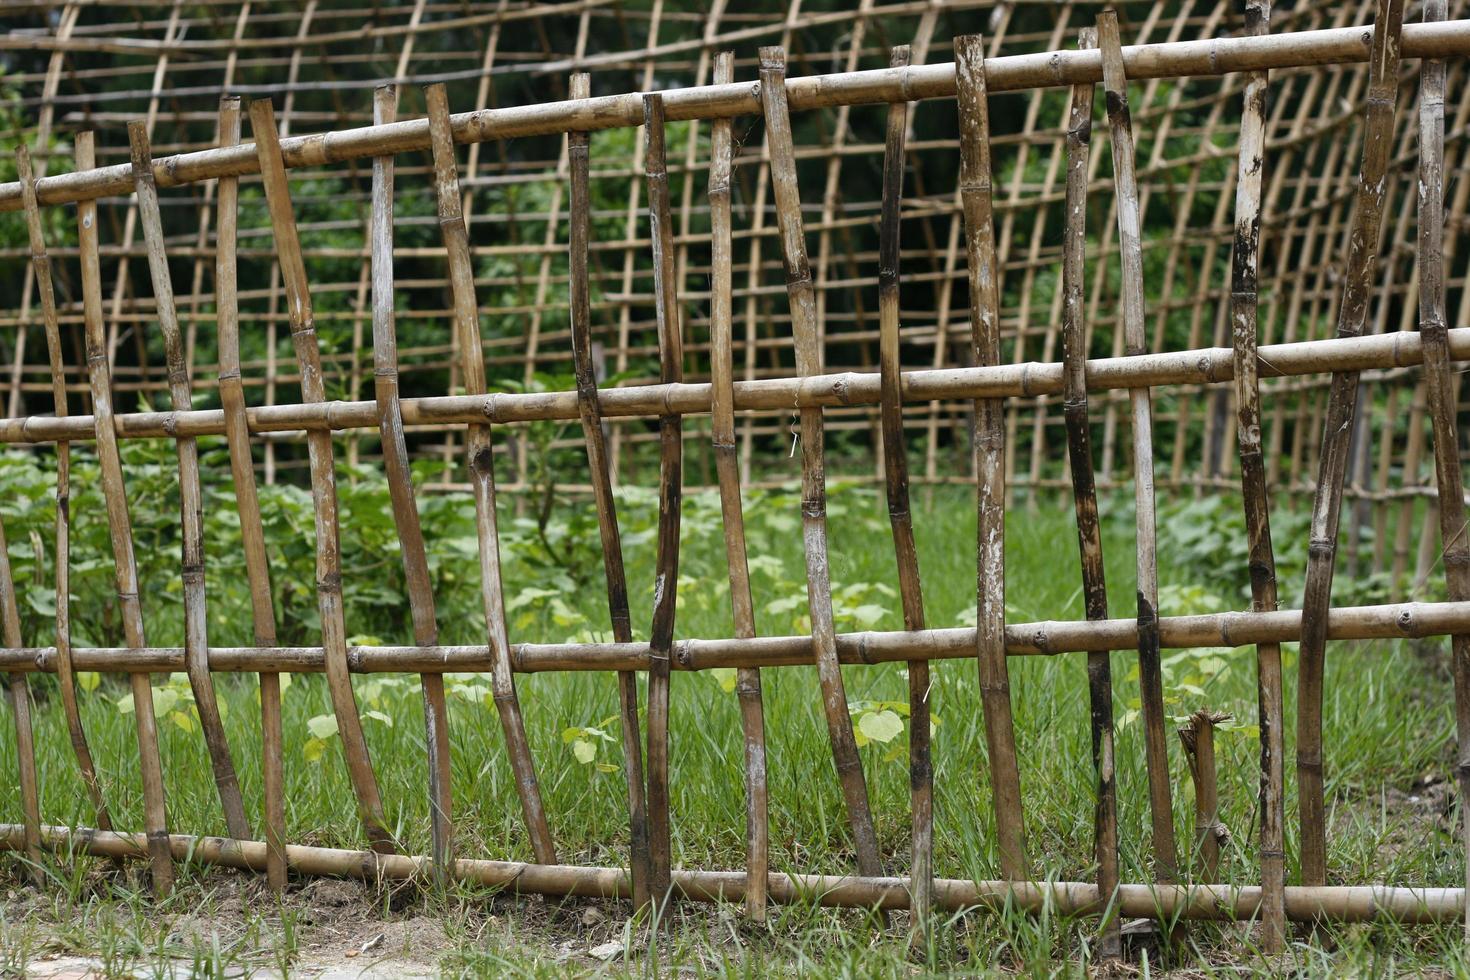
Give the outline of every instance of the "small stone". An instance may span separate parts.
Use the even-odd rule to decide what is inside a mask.
[[[588,955],[602,962],[607,962],[622,954],[624,947],[621,941],[612,941],[592,948],[588,951]]]

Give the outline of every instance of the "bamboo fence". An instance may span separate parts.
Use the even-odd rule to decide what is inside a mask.
[[[150,5],[21,2],[0,47],[34,119],[15,151],[18,180],[0,184],[0,211],[24,211],[24,242],[0,250],[23,284],[0,313],[0,353],[9,365],[0,443],[57,449],[56,618],[52,642],[21,636],[15,580],[0,536],[0,659],[16,728],[23,824],[0,828],[3,847],[148,858],[160,893],[179,859],[264,870],[274,888],[298,873],[455,878],[552,894],[743,901],[753,918],[783,900],[927,911],[1003,904],[1099,914],[1103,954],[1117,955],[1119,917],[1260,919],[1267,948],[1280,948],[1288,919],[1463,919],[1466,889],[1325,885],[1320,664],[1328,640],[1452,636],[1462,791],[1470,775],[1470,551],[1466,547],[1456,362],[1470,360],[1470,249],[1460,248],[1470,196],[1470,25],[1460,3],[1222,4],[864,3],[772,14],[631,10],[608,0],[536,5],[419,0],[363,10],[330,4]],[[1255,644],[1261,729],[1259,880],[1246,885],[1185,882],[1175,843],[1159,663],[1161,649]],[[512,644],[501,586],[496,496],[531,486],[529,422],[575,422],[563,445],[585,455],[602,546],[612,642]],[[632,870],[560,865],[520,711],[517,672],[618,671]],[[1032,882],[1007,670],[1009,656],[1086,654],[1096,787],[1096,882]],[[737,667],[747,791],[746,871],[681,871],[671,861],[668,708],[677,672]],[[761,670],[815,664],[858,874],[837,878],[771,872]],[[963,656],[979,669],[1002,882],[934,879],[928,663]],[[535,865],[471,859],[456,853],[443,674],[488,670]],[[302,847],[284,840],[280,673],[324,672],[369,852]],[[1240,488],[1250,544],[1251,611],[1180,617],[1159,610],[1154,490],[1176,495]],[[342,609],[335,458],[386,472],[415,645],[352,648]],[[897,661],[910,664],[912,855],[908,877],[886,877],[840,667]],[[885,484],[906,630],[839,635],[833,624],[825,494],[834,473]],[[404,856],[388,827],[350,676],[385,671],[422,675],[433,853]],[[121,441],[173,441],[182,503],[184,649],[149,646],[143,628]],[[769,480],[797,438],[811,635],[755,636],[740,493]],[[1019,624],[1004,621],[1005,511],[1069,489],[1075,502],[1086,621]],[[96,443],[127,648],[76,648],[69,638],[69,444]],[[927,628],[913,540],[911,483],[976,485],[978,627]],[[473,493],[486,644],[441,646],[411,463],[440,462],[419,492]],[[254,646],[209,645],[197,438],[226,437],[252,600]],[[149,674],[187,672],[231,838],[188,838],[169,829]],[[309,482],[315,505],[319,646],[279,645],[256,481]],[[145,834],[114,832],[79,717],[78,670],[130,673],[145,802]],[[1139,652],[1155,882],[1120,883],[1109,650]],[[734,637],[677,638],[680,495],[700,483],[720,488]],[[53,671],[97,827],[84,833],[44,824],[37,799],[27,674]],[[657,459],[659,519],[652,640],[635,644],[613,487],[651,475]],[[260,673],[265,803],[257,841],[243,808],[212,674]],[[1136,492],[1138,616],[1107,619],[1097,492],[1113,486]],[[1275,503],[1312,499],[1313,539],[1303,611],[1279,609],[1269,519]],[[1297,764],[1303,885],[1287,886],[1281,642],[1302,642]],[[1398,596],[1413,595],[1443,557],[1448,601],[1332,608],[1332,576],[1387,572]],[[1207,856],[1214,834],[1212,716],[1199,716],[1185,734]],[[636,672],[648,672],[647,737],[640,730]],[[399,345],[406,319],[440,344]],[[128,137],[100,148],[93,133],[127,121]],[[52,242],[58,218],[77,223],[76,246]],[[240,95],[250,96],[251,144],[241,143]]]

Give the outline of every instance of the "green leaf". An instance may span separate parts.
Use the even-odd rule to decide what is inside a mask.
[[[886,610],[881,606],[873,604],[865,604],[859,606],[852,611],[853,618],[863,626],[871,626],[877,623],[884,617]]]
[[[394,722],[392,717],[384,712],[376,710],[370,710],[364,713],[363,717],[375,720],[384,724],[388,727],[393,727]]]
[[[710,671],[711,676],[718,682],[722,690],[727,693],[733,692],[736,687],[738,672],[735,668],[715,668]]]
[[[315,739],[323,741],[338,734],[338,724],[335,715],[325,714],[312,717],[307,722],[307,729]]]
[[[100,683],[100,673],[91,671],[81,671],[76,674],[76,680],[79,687],[85,692],[89,693],[96,690]]]
[[[903,721],[894,711],[885,710],[880,712],[868,712],[860,717],[858,729],[865,737],[872,741],[886,743],[897,737],[903,730]]]
[[[597,749],[595,744],[584,739],[576,739],[572,745],[572,752],[577,761],[583,764],[590,764],[596,757],[597,753]]]
[[[193,717],[188,711],[175,711],[168,716],[179,728],[188,733],[194,732],[194,722]]]
[[[325,740],[318,738],[311,738],[303,745],[303,755],[306,761],[311,762],[318,762],[322,757],[324,753],[326,744]]]

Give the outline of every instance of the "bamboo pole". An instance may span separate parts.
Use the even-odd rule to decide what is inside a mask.
[[[393,268],[393,156],[386,155],[373,158],[371,226],[374,382],[385,475],[402,556],[415,644],[430,648],[439,644],[433,592],[424,539],[415,500],[399,402]],[[453,854],[453,841],[450,735],[443,674],[426,672],[421,675],[429,781],[429,803],[433,858],[437,876],[443,881]],[[391,122],[396,114],[398,94],[393,86],[380,86],[374,92],[374,120],[377,125]]]
[[[12,712],[16,735],[17,781],[24,823],[23,848],[27,876],[37,887],[44,882],[45,874],[41,862],[40,830],[41,821],[29,684],[23,672],[10,672],[6,680],[8,698]],[[7,646],[22,644],[20,615],[4,529],[0,521],[0,635]]]
[[[208,638],[203,539],[203,506],[196,438],[185,435],[176,440],[180,496],[180,515],[186,668],[229,835],[246,840],[252,835],[207,661]],[[171,403],[176,412],[192,409],[191,389],[164,240],[157,190],[153,183],[150,143],[145,122],[130,123],[129,136],[139,218],[143,231],[159,326],[163,336]]]
[[[114,562],[114,579],[126,644],[132,650],[146,647],[126,491],[111,403],[109,358],[102,314],[96,204],[88,200],[79,204],[78,212],[87,359],[99,466]],[[173,882],[172,860],[167,847],[168,832],[157,727],[149,675],[134,673],[129,678],[133,702],[143,788],[145,818],[154,893],[162,898],[171,891]],[[76,164],[80,172],[91,169],[96,161],[93,133],[80,132],[75,141]]]
[[[70,449],[67,441],[57,443],[55,574],[55,619],[58,685],[70,740],[99,829],[111,830],[111,821],[80,715],[75,675],[71,663],[70,596]],[[16,150],[17,171],[23,190],[23,198],[33,270],[41,307],[51,373],[52,398],[56,417],[67,417],[68,409],[63,356],[50,260],[44,236],[28,149],[23,143]]]
[[[1260,430],[1260,393],[1258,379],[1258,276],[1268,75],[1262,70],[1247,75],[1240,138],[1230,306],[1235,356],[1235,389],[1238,418],[1237,433],[1248,544],[1253,611],[1270,612],[1277,608],[1277,586],[1269,516],[1269,493]],[[1285,844],[1284,713],[1281,653],[1279,645],[1268,643],[1257,646],[1258,719],[1261,750],[1259,793],[1261,886],[1263,899],[1261,943],[1265,952],[1279,954],[1284,944],[1283,890],[1286,882]],[[1248,36],[1268,36],[1271,0],[1246,0],[1246,29]]]
[[[1178,862],[1173,820],[1158,631],[1158,593],[1151,405],[1149,389],[1130,389],[1129,398],[1132,424],[1137,541],[1137,587],[1139,630],[1139,668],[1155,870],[1158,880],[1169,881],[1177,877]],[[1121,323],[1125,355],[1134,356],[1146,353],[1141,235],[1132,128],[1127,92],[1128,78],[1121,52],[1116,11],[1109,9],[1099,14],[1097,26],[1104,67],[1104,85],[1117,190],[1117,220],[1121,260]]]
[[[1005,592],[1004,587],[1005,434],[1004,403],[1002,399],[977,399],[974,406],[977,489],[977,584],[978,602],[977,649],[992,797],[1001,870],[1008,880],[1028,880],[1020,784],[1004,645]],[[1000,363],[999,274],[992,221],[988,110],[983,41],[977,34],[955,39],[960,144],[960,185],[965,230],[974,364],[991,367]]]
[[[342,747],[362,823],[373,850],[389,854],[397,848],[383,818],[383,808],[346,663],[346,648],[341,587],[340,546],[333,451],[329,432],[313,431],[307,435],[315,519],[317,593],[323,645],[327,652],[327,682]],[[319,350],[308,287],[292,211],[287,174],[282,164],[273,109],[270,100],[257,100],[251,103],[250,113],[281,272],[291,316],[291,333],[301,374],[302,401],[319,404],[325,398]]]
[[[909,112],[907,103],[892,103],[887,116],[880,237],[879,283],[881,416],[885,484],[905,630],[922,630],[925,626],[921,578],[914,538],[909,489],[907,447],[903,426],[901,384],[899,265],[901,252],[901,216],[905,154],[904,144]],[[933,768],[931,748],[930,671],[927,661],[911,661],[908,665],[909,716],[909,769],[912,832],[910,877],[917,884],[912,900],[914,939],[919,943],[928,935],[931,900],[933,833]],[[890,67],[902,68],[911,62],[911,48],[901,44],[890,51]]]
[[[823,706],[837,774],[843,791],[860,874],[878,875],[881,864],[862,765],[855,741],[840,664],[836,655],[827,542],[822,408],[804,405],[800,411],[803,535],[812,644],[823,695]],[[805,244],[785,82],[785,51],[778,47],[761,48],[760,90],[764,108],[767,146],[790,305],[798,374],[805,378],[821,375],[823,358],[819,343],[812,284]]]
[[[651,898],[661,906],[668,900],[672,867],[669,788],[669,717],[670,657],[674,635],[679,559],[679,536],[682,489],[681,415],[666,413],[660,416],[660,482],[653,618],[651,627],[648,705],[648,803],[650,816]],[[674,249],[666,159],[664,111],[660,95],[645,98],[645,161],[648,192],[661,383],[672,384],[682,381],[682,329],[674,261]]]
[[[1419,313],[1425,356],[1424,376],[1433,430],[1443,563],[1448,595],[1453,601],[1470,597],[1470,547],[1466,541],[1467,518],[1456,422],[1456,379],[1451,370],[1447,350],[1444,305],[1444,119],[1445,67],[1442,60],[1426,60],[1421,65],[1418,237]],[[1456,780],[1462,801],[1470,790],[1470,634],[1458,633],[1452,636],[1452,671],[1454,679],[1457,740]],[[1423,17],[1426,23],[1440,22],[1446,15],[1446,0],[1426,0]],[[1470,857],[1470,811],[1461,806],[1461,846]],[[1466,937],[1470,940],[1470,917],[1466,917]],[[1466,868],[1466,885],[1470,889],[1470,865]]]
[[[1368,885],[1328,887],[1288,886],[1285,896],[1286,916],[1299,922],[1328,917],[1347,922],[1395,921],[1412,925],[1459,920],[1465,906],[1464,889]],[[1019,909],[1031,914],[1093,915],[1103,907],[1096,885],[1086,882],[1027,882],[936,879],[934,903],[947,911]],[[524,893],[610,899],[627,898],[631,890],[622,869],[482,860],[457,859],[452,867],[455,879]],[[1118,886],[1118,906],[1123,916],[1167,920],[1182,918],[1228,922],[1249,920],[1260,913],[1260,888],[1219,884],[1166,885],[1129,883]],[[784,904],[813,903],[828,907],[909,908],[913,886],[908,878],[771,874],[770,899]],[[304,874],[361,878],[374,882],[421,879],[429,870],[430,858],[295,845],[287,847],[291,867]],[[263,865],[265,846],[259,842],[174,834],[167,842],[177,859],[255,871]],[[146,850],[143,835],[43,826],[43,845],[59,853],[79,851],[121,858],[142,856]],[[687,899],[706,902],[740,901],[747,886],[745,872],[675,870],[672,884]],[[15,849],[24,829],[13,824],[0,826],[0,847]]]
[[[712,435],[721,504],[733,626],[736,638],[753,638],[756,634],[745,539],[738,454],[734,421],[731,178],[733,151],[733,128],[730,120],[717,120],[712,124],[708,194],[711,226],[711,262],[710,351]],[[766,889],[769,866],[769,833],[767,760],[760,672],[755,668],[740,668],[735,679],[743,732],[746,797],[747,890],[745,896],[746,913],[754,921],[763,921],[766,914]],[[715,56],[713,76],[716,84],[733,82],[734,53],[726,51]]]
[[[1085,611],[1088,621],[1102,621],[1108,617],[1106,583],[1091,444],[1086,371],[1087,337],[1085,287],[1087,189],[1095,83],[1083,83],[1073,87],[1067,126],[1067,181],[1063,249],[1062,322],[1064,369],[1063,408],[1077,527]],[[1109,650],[1088,653],[1087,666],[1093,763],[1097,779],[1094,813],[1094,857],[1098,864],[1097,885],[1099,893],[1112,903],[1119,881],[1119,868],[1112,681]],[[1122,956],[1120,922],[1116,914],[1104,914],[1100,932],[1100,953],[1106,961]],[[1097,46],[1096,28],[1084,26],[1079,33],[1079,49],[1087,50]]]
[[[467,453],[475,503],[482,597],[493,660],[491,665],[493,694],[532,847],[538,863],[555,864],[555,847],[548,824],[510,663],[499,555],[491,428],[482,420],[469,425]],[[484,396],[486,385],[483,355],[468,238],[464,221],[453,145],[450,138],[447,98],[442,84],[424,89],[433,139],[432,154],[440,224],[449,263],[455,311],[454,328],[459,337],[462,376],[469,396]]]
[[[1301,876],[1305,885],[1322,885],[1326,882],[1327,865],[1322,712],[1327,610],[1330,606],[1344,479],[1353,433],[1359,376],[1354,370],[1333,374],[1324,424],[1316,492],[1314,498],[1303,604],[1303,630],[1299,653],[1296,769],[1298,782]],[[1363,158],[1337,327],[1338,337],[1356,337],[1362,333],[1376,266],[1385,177],[1393,131],[1403,0],[1379,0],[1363,129]]]
[[[1229,832],[1219,820],[1218,785],[1214,746],[1214,732],[1216,724],[1229,720],[1230,715],[1200,709],[1177,731],[1188,759],[1195,792],[1195,855],[1200,871],[1196,876],[1208,881],[1214,879],[1218,872],[1220,846],[1229,840]]]
[[[1260,378],[1296,377],[1331,372],[1408,368],[1423,363],[1422,344],[1418,332],[1399,333],[1262,345],[1257,352]],[[1064,390],[1064,367],[1061,363],[1026,362],[995,366],[904,371],[900,391],[904,402],[1060,395]],[[401,399],[404,425],[500,424],[580,417],[575,391],[439,396]],[[1214,385],[1233,381],[1233,348],[1213,347],[1195,350],[1090,359],[1086,364],[1087,391],[1094,392],[1174,385]],[[788,411],[792,408],[876,405],[881,402],[881,373],[848,371],[817,376],[739,381],[733,384],[734,411]],[[250,433],[346,430],[377,427],[376,404],[371,401],[333,401],[320,403],[255,406],[245,409]],[[604,418],[655,417],[667,411],[686,416],[710,411],[712,400],[708,382],[599,389],[598,402]],[[188,412],[141,412],[116,415],[114,426],[118,438],[175,438],[177,434],[220,435],[226,431],[223,410],[195,410]],[[75,415],[64,418],[44,416],[0,420],[0,443],[38,443],[95,439],[93,415]],[[1470,360],[1470,327],[1447,330],[1450,357],[1456,361]]]
[[[568,262],[569,274],[570,326],[579,409],[598,519],[613,640],[628,643],[632,637],[626,575],[592,354],[588,252],[591,222],[589,136],[575,131],[568,136],[570,187]],[[630,863],[634,904],[641,908],[648,904],[650,876],[649,829],[638,707],[639,699],[636,673],[626,671],[618,673],[619,709],[623,743],[625,778],[628,786],[630,834]],[[569,83],[570,98],[586,98],[590,89],[590,76],[575,72]]]
[[[1131,79],[1202,77],[1265,69],[1368,62],[1371,52],[1360,27],[1274,34],[1264,38],[1236,37],[1130,46],[1123,51],[1125,73]],[[459,114],[451,120],[456,142],[481,142],[528,136],[641,125],[641,92],[579,101],[489,109]],[[953,63],[802,77],[791,81],[788,103],[796,112],[826,107],[953,97],[955,90]],[[320,165],[371,156],[427,149],[431,140],[425,121],[411,121],[282,139],[283,161],[288,168]],[[1102,79],[1100,56],[1088,52],[1054,51],[989,59],[986,84],[991,93],[1070,85]],[[760,113],[762,94],[750,82],[664,91],[668,120],[707,119]],[[200,150],[154,161],[159,188],[225,176],[259,172],[253,153],[244,147]],[[37,185],[40,203],[50,205],[125,193],[132,185],[128,166],[101,167],[95,174],[71,173],[42,178]],[[1403,58],[1458,57],[1470,54],[1470,20],[1408,26],[1404,33]],[[0,183],[0,211],[17,210],[21,201],[17,182]]]
[[[258,648],[269,648],[277,645],[274,603],[246,413],[240,362],[237,280],[238,178],[222,177],[218,189],[215,278],[218,317],[219,391],[232,475],[232,490],[240,522],[242,547],[251,602],[253,641]],[[284,891],[287,882],[284,788],[284,756],[279,673],[263,670],[259,675],[262,734],[262,771],[267,882],[276,894]],[[241,134],[240,98],[227,96],[219,104],[219,132],[222,145],[237,145]]]

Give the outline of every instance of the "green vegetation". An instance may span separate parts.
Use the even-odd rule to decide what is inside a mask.
[[[1445,642],[1337,644],[1329,664],[1327,716],[1334,880],[1455,885],[1461,876],[1448,789],[1453,737]],[[627,841],[614,677],[607,673],[520,675],[519,688],[562,861],[618,865]],[[1081,658],[1068,655],[1011,659],[1029,845],[1041,874],[1066,880],[1090,877],[1092,778]],[[742,867],[744,811],[738,710],[726,676],[713,672],[675,675],[672,721],[675,861],[684,867]],[[865,914],[800,907],[777,910],[768,930],[735,925],[698,906],[677,913],[660,963],[737,973],[815,968],[852,976],[908,972],[902,942]],[[784,668],[764,672],[771,777],[773,868],[842,874],[851,854],[812,669]],[[515,641],[604,638],[607,619],[591,504],[557,497],[544,524],[502,500],[508,607]],[[100,862],[71,858],[55,865],[54,901],[0,915],[0,947],[39,952],[42,941],[90,951],[115,942],[133,959],[193,953],[168,938],[168,915],[205,905],[233,874],[192,872],[161,918],[127,882],[99,877]],[[953,878],[997,876],[975,664],[946,660],[935,668],[936,873]],[[1252,650],[1166,651],[1169,709],[1180,717],[1202,706],[1231,713],[1237,723],[1219,738],[1222,816],[1233,837],[1222,856],[1221,880],[1249,882],[1254,874],[1253,812],[1258,760]],[[466,856],[530,859],[485,679],[454,676],[451,701],[458,850]],[[408,618],[385,487],[375,472],[342,469],[344,587],[349,629],[359,644],[408,642]],[[362,847],[320,677],[298,675],[285,694],[288,824],[292,841]],[[1247,606],[1238,501],[1221,496],[1168,508],[1160,522],[1164,616]],[[567,967],[526,935],[573,929],[582,903],[530,903],[459,888],[423,900],[447,924],[446,966],[538,973]],[[372,675],[355,680],[391,824],[409,850],[428,849],[422,710],[414,676]],[[900,874],[907,863],[908,796],[902,664],[847,669],[846,676],[888,869]],[[900,628],[881,492],[844,485],[832,490],[832,561],[839,630]],[[158,646],[181,642],[175,476],[165,442],[125,444],[149,638]],[[1014,622],[1082,617],[1071,510],[1052,502],[1013,509],[1008,531],[1008,618]],[[1091,937],[1087,921],[978,913],[945,921],[927,961],[934,970],[999,965],[1048,974],[1081,956]],[[43,457],[11,454],[0,468],[0,501],[25,609],[26,642],[50,642],[51,469]],[[797,495],[784,491],[746,497],[759,630],[767,635],[806,631]],[[974,622],[973,495],[938,488],[915,516],[929,619],[936,627]],[[441,493],[421,498],[444,643],[483,643],[469,498]],[[309,494],[283,484],[262,489],[283,643],[315,643]],[[194,833],[225,832],[185,682],[157,676],[171,825]],[[117,644],[103,510],[88,456],[80,454],[74,485],[73,617],[79,646]],[[721,637],[730,631],[717,497],[703,492],[685,498],[678,636]],[[205,453],[211,643],[248,644],[248,603],[224,459]],[[1335,940],[1292,949],[1301,967],[1369,971],[1420,966],[1458,950],[1457,928],[1372,926],[1333,928]],[[87,676],[84,719],[118,826],[141,827],[141,795],[125,685],[119,676]],[[1133,657],[1113,655],[1119,732],[1121,829],[1125,881],[1149,877],[1147,819]],[[33,678],[45,820],[90,823],[51,676]],[[257,684],[249,674],[216,678],[249,809],[260,812]],[[656,504],[650,492],[623,490],[619,502],[638,629],[650,610]],[[1121,498],[1108,499],[1103,524],[1114,616],[1132,612],[1132,511]],[[1194,926],[1182,958],[1197,968],[1241,957],[1239,929]],[[284,922],[262,894],[251,906],[251,938],[234,929],[226,960],[277,941]],[[1306,534],[1284,515],[1275,528],[1287,597],[1301,576]],[[1178,743],[1172,749],[1177,820],[1186,841],[1193,799]],[[10,721],[3,720],[0,772],[14,772]],[[20,821],[17,798],[4,795],[0,821]],[[388,896],[383,911],[402,916],[405,898]]]

